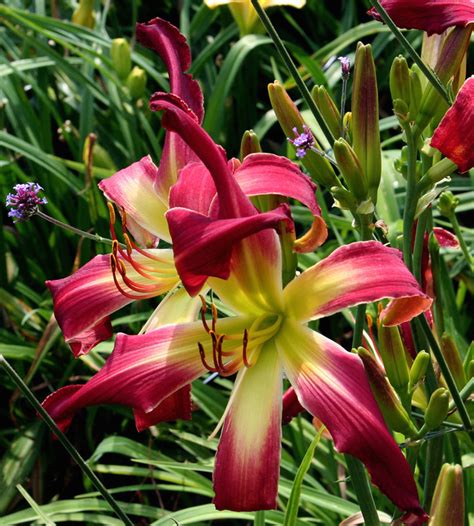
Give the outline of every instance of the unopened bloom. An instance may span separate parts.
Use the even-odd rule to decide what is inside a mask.
[[[340,61],[342,76],[346,78],[348,78],[350,74],[351,65],[350,60],[348,57],[342,56],[338,58],[339,63]]]
[[[37,213],[41,205],[47,204],[47,198],[38,196],[38,193],[44,189],[37,183],[28,182],[30,183],[18,184],[14,186],[15,193],[9,193],[6,198],[6,206],[11,208],[8,214],[8,216],[13,218],[14,222],[24,222]]]

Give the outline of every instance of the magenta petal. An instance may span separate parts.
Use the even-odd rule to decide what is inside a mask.
[[[439,245],[444,248],[459,248],[459,243],[458,239],[456,235],[445,229],[440,227],[434,227],[433,232]]]
[[[334,342],[315,332],[294,322],[288,322],[278,335],[277,346],[282,356],[285,371],[297,394],[300,402],[310,413],[322,421],[332,435],[338,451],[348,453],[360,459],[366,466],[374,483],[402,510],[409,511],[419,515],[424,513],[420,506],[415,483],[409,466],[397,445],[390,434],[371,392],[361,360],[356,355],[346,351]]]
[[[425,31],[429,34],[436,33],[441,33],[448,28],[454,26],[465,26],[470,23],[474,22],[474,5],[472,0],[382,0],[381,4],[390,16],[397,26],[407,29],[417,29]],[[373,7],[369,12],[375,19],[380,20],[380,17]]]
[[[205,371],[200,358],[196,341],[207,341],[201,322],[174,326],[170,325],[136,337],[118,334],[113,352],[102,369],[85,384],[80,386],[68,386],[59,390],[47,397],[43,404],[49,413],[61,427],[66,428],[76,412],[85,407],[100,404],[119,404],[132,407],[138,416],[137,423],[140,427],[151,422],[156,423],[158,417],[168,416],[171,409],[168,405],[172,400],[167,401],[163,412],[168,414],[160,415],[158,408],[167,398],[186,386]]]
[[[295,417],[300,413],[305,411],[305,408],[301,405],[299,401],[296,393],[293,387],[289,387],[286,391],[283,396],[283,407],[282,424],[288,424]]]
[[[206,167],[201,163],[190,163],[180,171],[178,182],[171,188],[170,195],[170,208],[176,207],[189,209],[204,215],[208,215],[212,202],[216,195],[216,190],[214,182],[211,175]]]
[[[458,166],[461,171],[465,172],[474,166],[474,76],[471,76],[463,85],[458,93],[453,105],[446,113],[436,130],[431,140],[431,145],[439,150],[447,157]],[[473,22],[474,20],[474,3],[470,2],[471,8],[473,12]]]
[[[176,267],[183,283],[190,295],[196,295],[209,276],[225,279],[229,277],[233,246],[241,240],[265,229],[272,228],[276,229],[282,221],[289,222],[289,209],[287,205],[282,205],[277,209],[264,213],[232,219],[213,219],[193,211],[181,208],[170,209],[166,214],[173,242]]]

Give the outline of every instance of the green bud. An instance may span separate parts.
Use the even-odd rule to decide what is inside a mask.
[[[410,88],[411,96],[409,108],[409,113],[412,120],[416,118],[419,108],[420,103],[422,96],[423,90],[422,83],[421,79],[423,74],[417,64],[413,64],[410,70]]]
[[[458,526],[464,524],[464,503],[463,468],[459,465],[444,464],[441,469],[433,495],[430,513],[430,526]]]
[[[445,39],[443,46],[440,52],[435,71],[441,81],[446,85],[452,76],[456,73],[460,66],[469,44],[472,28],[468,26],[467,28],[454,27]],[[443,98],[430,82],[423,93],[418,114],[416,118],[416,127],[418,133],[422,133],[439,109],[440,105],[447,105]]]
[[[401,99],[395,99],[393,102],[393,107],[394,113],[397,118],[402,125],[410,120],[409,109],[408,105]]]
[[[463,367],[462,359],[458,350],[452,337],[445,333],[441,336],[441,347],[442,353],[446,361],[458,388],[460,391],[465,386],[467,382]]]
[[[345,136],[349,138],[347,139],[352,143],[353,138],[352,125],[352,112],[346,112],[343,119],[343,127],[345,132]]]
[[[457,165],[447,158],[443,158],[429,169],[420,180],[418,185],[419,187],[420,193],[423,193],[434,186],[439,182],[448,177],[457,170]]]
[[[240,151],[240,159],[242,160],[248,155],[254,153],[258,153],[262,152],[261,146],[258,137],[253,130],[248,130],[244,132],[242,137]]]
[[[392,99],[394,103],[398,99],[404,102],[407,107],[410,105],[411,98],[410,77],[410,73],[406,59],[400,55],[395,58],[392,64],[390,72],[390,88]]]
[[[372,392],[383,415],[385,420],[392,429],[406,435],[413,436],[417,434],[417,430],[409,417],[400,400],[386,378],[383,371],[374,358],[366,349],[360,347],[357,352],[363,363],[369,382]]]
[[[274,83],[269,84],[268,88],[270,101],[279,123],[283,131],[287,138],[294,138],[294,127],[300,133],[303,131],[304,121],[298,109],[284,88],[279,82],[275,81]],[[302,160],[302,163],[315,181],[327,187],[336,186],[340,186],[340,183],[329,161],[320,155],[310,149]],[[314,144],[315,148],[321,150],[321,146],[315,140]]]
[[[381,153],[379,123],[379,111],[376,73],[371,46],[358,43],[354,65],[354,77],[352,91],[352,123],[353,147],[360,162],[368,183],[369,195],[375,205],[377,198],[377,192],[381,176]]]
[[[416,356],[413,362],[409,372],[409,381],[410,389],[414,389],[421,380],[425,376],[427,368],[430,362],[430,355],[425,351],[420,351]]]
[[[441,214],[448,217],[455,213],[455,208],[459,205],[460,201],[451,191],[445,191],[439,196],[438,208]]]
[[[130,47],[127,41],[123,38],[117,38],[112,40],[111,49],[111,57],[113,66],[118,76],[122,79],[126,79],[130,73],[132,65],[131,60],[131,52]]]
[[[387,376],[391,384],[403,399],[408,392],[409,376],[409,372],[405,349],[402,342],[399,331],[397,327],[387,327],[380,325],[378,331],[379,345],[379,349]]]
[[[339,137],[341,134],[341,119],[340,112],[335,103],[324,86],[315,86],[312,91],[312,97],[315,103],[331,131],[334,137]]]
[[[425,414],[425,427],[427,431],[437,428],[445,419],[448,413],[449,407],[449,394],[446,388],[441,387],[432,393]]]
[[[335,200],[335,206],[341,209],[346,210],[350,210],[355,212],[358,204],[355,197],[351,192],[346,189],[339,186],[333,186],[330,190]]]
[[[92,29],[95,25],[95,13],[93,9],[94,3],[95,5],[95,0],[80,0],[79,5],[73,13],[71,20],[74,24],[78,25]]]
[[[127,78],[126,82],[126,86],[128,87],[132,99],[138,99],[144,95],[146,86],[147,79],[146,72],[136,65],[132,70]]]
[[[354,195],[358,201],[364,201],[367,199],[368,187],[366,178],[359,161],[355,152],[346,140],[341,138],[335,141],[333,148],[334,154],[339,168],[349,189]]]

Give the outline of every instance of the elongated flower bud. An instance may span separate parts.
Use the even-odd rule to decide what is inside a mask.
[[[441,347],[442,353],[454,378],[459,391],[466,385],[466,378],[463,367],[462,359],[453,339],[450,335],[444,333],[441,338]]]
[[[446,388],[441,387],[432,393],[425,414],[425,422],[426,430],[429,431],[438,427],[444,420],[448,414],[449,404],[449,394]]]
[[[254,132],[253,130],[248,130],[244,132],[242,137],[240,151],[240,155],[241,161],[248,155],[254,153],[258,153],[262,152],[258,136]]]
[[[445,191],[440,195],[439,200],[438,207],[441,214],[449,218],[455,213],[456,208],[460,203],[459,198],[455,197],[451,191]]]
[[[410,369],[409,374],[409,379],[410,389],[414,389],[424,376],[425,376],[428,365],[430,361],[430,355],[425,351],[420,351],[416,356]]]
[[[363,171],[359,160],[355,152],[346,140],[342,139],[335,140],[333,150],[339,168],[349,189],[359,201],[364,201],[367,199],[368,187],[366,177]]]
[[[415,435],[417,430],[402,405],[394,390],[388,382],[381,368],[377,363],[373,356],[365,349],[360,347],[357,352],[363,363],[373,394],[386,421],[390,427],[394,430],[410,436]]]
[[[423,74],[417,64],[413,64],[410,70],[410,93],[411,93],[409,109],[410,119],[415,119],[418,113],[423,91],[422,83],[421,78]]]
[[[410,77],[410,73],[406,59],[400,55],[393,60],[390,72],[390,89],[393,102],[394,100],[400,99],[409,107],[411,99]]]
[[[457,72],[465,54],[470,41],[470,37],[472,29],[469,26],[465,28],[454,28],[447,36],[439,56],[435,71],[442,82],[446,85],[450,78]],[[423,94],[418,114],[416,120],[416,126],[419,133],[423,131],[429,123],[431,119],[439,109],[440,105],[447,105],[439,93],[430,82]]]
[[[409,371],[406,357],[406,353],[397,327],[387,327],[380,325],[378,330],[379,344],[379,349],[387,376],[391,384],[400,396],[404,397],[408,391],[409,377]]]
[[[341,120],[340,111],[324,86],[315,86],[312,91],[312,97],[315,103],[331,131],[334,137],[339,137],[341,130],[340,131]]]
[[[377,192],[381,175],[381,156],[377,83],[375,67],[371,46],[358,43],[354,67],[354,76],[352,96],[352,123],[353,147],[364,171],[368,182],[369,194],[375,205],[377,198]]]
[[[93,9],[94,4],[94,0],[80,0],[79,4],[72,16],[71,21],[75,24],[92,29],[95,24],[95,13]]]
[[[458,526],[464,524],[464,500],[463,471],[460,465],[443,464],[436,485],[432,501],[430,513],[431,518],[430,522],[430,526]]]
[[[355,197],[351,192],[344,188],[340,187],[331,187],[331,193],[335,200],[335,206],[336,206],[342,209],[349,210],[355,212],[357,208],[358,203]]]
[[[126,84],[129,90],[132,99],[137,99],[144,96],[147,79],[146,73],[141,67],[135,66],[130,73],[126,80]]]
[[[130,47],[127,41],[123,38],[117,38],[112,41],[111,48],[111,57],[113,66],[118,76],[122,79],[126,79],[130,73],[131,69],[131,52]]]
[[[284,88],[280,83],[275,82],[268,85],[270,101],[277,118],[283,131],[288,138],[294,138],[294,128],[296,128],[298,133],[303,133],[305,123],[300,113]],[[302,159],[303,164],[315,181],[327,187],[336,186],[341,186],[331,165],[328,160],[312,150],[308,150],[306,155]],[[321,150],[321,148],[314,139],[314,148]]]
[[[456,171],[458,166],[448,158],[444,158],[438,162],[430,168],[420,180],[419,185],[420,193],[425,193],[423,192],[433,187],[437,183],[448,177]],[[442,195],[447,192],[443,192]],[[439,202],[441,203],[441,197]]]

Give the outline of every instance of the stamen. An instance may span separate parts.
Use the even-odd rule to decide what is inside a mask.
[[[217,372],[217,369],[213,368],[207,364],[205,356],[205,351],[203,345],[199,342],[197,343],[201,360],[203,365],[208,371],[213,372]]]
[[[247,355],[248,337],[248,333],[247,329],[244,329],[243,344],[242,357],[244,365],[247,369],[251,367],[251,365],[248,360]]]
[[[200,298],[202,303],[201,312],[201,320],[203,324],[204,328],[208,334],[210,333],[210,329],[208,325],[206,320],[205,315],[207,311],[207,305],[204,296],[200,295],[199,296]]]

